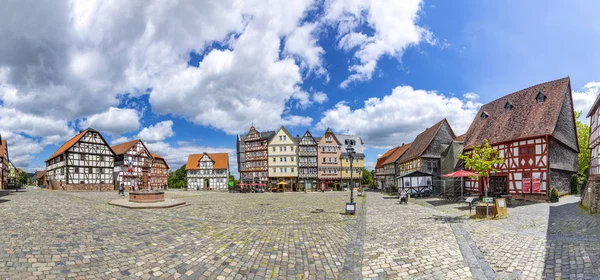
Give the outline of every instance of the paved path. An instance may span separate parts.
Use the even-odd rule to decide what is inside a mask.
[[[262,194],[234,194],[214,192],[172,191],[166,193],[167,197],[187,201],[190,206],[175,209],[153,210],[132,210],[108,205],[107,202],[117,197],[116,193],[82,192],[61,192],[29,189],[25,192],[0,192],[0,279],[130,278],[143,279],[485,279],[600,279],[600,215],[590,216],[577,207],[577,197],[566,197],[556,204],[532,204],[509,209],[509,218],[489,221],[473,220],[459,213],[416,204],[400,205],[393,199],[386,199],[381,194],[368,192],[366,197],[357,198],[358,215],[352,216],[341,215],[349,192]]]

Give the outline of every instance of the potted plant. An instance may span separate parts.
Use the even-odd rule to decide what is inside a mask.
[[[550,198],[550,202],[558,202],[559,200],[559,192],[554,188],[551,189]]]

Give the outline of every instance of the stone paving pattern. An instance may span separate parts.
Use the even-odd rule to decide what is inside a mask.
[[[108,201],[118,198],[116,192],[60,192],[30,188],[25,192],[0,192],[0,279],[121,279],[125,278],[146,279],[600,279],[600,215],[590,216],[577,206],[578,197],[567,197],[555,204],[526,204],[509,209],[509,218],[483,221],[471,219],[457,206],[437,206],[417,200],[400,206],[395,199],[385,199],[382,194],[369,192],[367,197],[356,197],[358,214],[354,216],[341,215],[349,192],[236,194],[218,192],[166,191],[166,197],[186,201],[189,206],[172,209],[149,210],[134,210],[108,205]]]

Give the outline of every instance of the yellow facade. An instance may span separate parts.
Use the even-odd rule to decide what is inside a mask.
[[[362,179],[362,171],[364,167],[364,158],[355,158],[353,164],[352,162],[352,167],[354,170],[352,176],[353,179]],[[350,162],[349,158],[346,157],[342,157],[341,161],[342,175],[342,179],[350,179],[351,174],[350,169]]]
[[[290,134],[282,127],[271,140],[268,144],[268,173],[270,178],[277,177],[289,178],[291,177],[298,178],[298,153],[297,149],[298,147],[296,142]]]

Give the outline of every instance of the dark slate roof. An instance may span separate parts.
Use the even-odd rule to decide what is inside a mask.
[[[404,154],[400,159],[400,163],[403,163],[419,157],[424,153],[444,123],[447,123],[447,120],[445,118],[440,121],[431,127],[426,129],[426,130],[418,135],[412,143],[410,147]]]
[[[568,77],[532,86],[502,97],[482,106],[468,130],[465,137],[465,149],[482,144],[484,139],[488,140],[490,144],[494,144],[521,139],[552,135],[556,127],[563,102],[568,89],[570,90],[570,79]],[[537,103],[536,97],[540,92],[546,96],[546,100],[541,104]],[[507,101],[514,106],[509,112],[505,112],[505,105]],[[486,112],[488,117],[483,120],[480,116],[482,112]]]
[[[271,140],[274,135],[275,137],[275,131],[268,131],[264,132],[260,132],[260,136],[262,140],[263,139],[269,141]]]
[[[351,145],[345,145],[345,140],[354,140],[355,144],[353,147],[357,156],[364,156],[364,143],[360,137],[356,135],[352,135],[336,134],[336,137],[340,142],[342,146],[341,149],[341,156],[345,156],[347,154],[346,149],[346,148]]]

